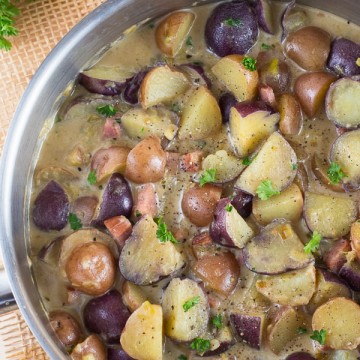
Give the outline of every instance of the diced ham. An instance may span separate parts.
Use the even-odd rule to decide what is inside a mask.
[[[262,84],[259,87],[259,95],[262,101],[266,103],[268,105],[275,109],[277,108],[277,104],[275,95],[273,90],[270,86]]]
[[[201,170],[201,163],[204,156],[204,153],[201,151],[193,151],[195,152],[188,153],[181,156],[179,165],[181,170],[182,170],[186,172],[197,172]]]
[[[138,218],[143,215],[149,215],[154,218],[157,214],[157,208],[156,193],[153,185],[149,183],[143,185],[138,188],[137,198],[135,204],[133,208],[133,217]]]
[[[125,216],[121,215],[122,216],[116,216],[111,218],[104,221],[104,223],[107,229],[115,240],[120,250],[121,249],[122,249],[125,243],[125,242],[131,234],[132,230],[132,226],[131,223]]]
[[[349,241],[345,239],[341,239],[337,241],[336,241],[328,252],[324,255],[323,259],[325,263],[329,269],[330,270],[336,273],[340,270],[340,269],[346,262],[346,253],[350,251],[351,247]]]
[[[107,118],[104,125],[103,129],[103,133],[102,135],[104,139],[108,139],[115,138],[113,139],[120,137],[121,133],[121,128],[114,118]]]

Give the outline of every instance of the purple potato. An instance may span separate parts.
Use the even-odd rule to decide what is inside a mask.
[[[223,3],[214,8],[207,21],[205,29],[205,37],[206,43],[209,49],[219,56],[222,57],[233,54],[238,54],[242,55],[247,53],[253,46],[256,42],[259,33],[257,19],[252,9],[247,1],[241,1],[239,2],[235,2]]]
[[[270,34],[274,34],[274,30],[273,17],[269,0],[257,0],[257,2],[255,6],[255,10],[258,20],[259,25],[262,29],[262,30]]]
[[[236,99],[233,94],[229,93],[226,93],[220,97],[219,101],[219,105],[221,110],[223,124],[229,122],[230,114],[230,109],[238,103]]]
[[[234,345],[234,342],[225,341],[221,341],[219,346],[213,350],[206,351],[203,355],[202,353],[202,357],[207,357],[219,355],[223,353],[228,350],[228,349]]]
[[[288,356],[285,360],[316,360],[313,356],[305,352],[297,352]]]
[[[296,0],[291,0],[286,6],[286,7],[281,17],[282,39],[281,37],[282,42],[286,37],[288,33],[288,30],[286,22],[288,17],[288,16],[294,7],[296,3]]]
[[[52,180],[41,190],[35,200],[32,214],[33,220],[36,226],[40,229],[46,231],[63,229],[66,225],[68,221],[69,210],[70,206],[67,194],[61,186],[56,182]]]
[[[260,111],[267,111],[270,113],[274,113],[274,110],[268,105],[264,102],[260,100],[261,101],[249,101],[241,102],[236,105],[236,109],[240,114],[243,118],[255,112]]]
[[[238,212],[243,218],[246,218],[250,216],[252,211],[252,204],[253,196],[241,190],[236,190],[236,194],[232,200],[231,203]]]
[[[41,249],[38,254],[38,258],[46,263],[50,264],[51,265],[58,266],[58,263],[62,244],[65,237],[61,236],[56,238],[49,243],[43,247]]]
[[[205,86],[209,88],[211,87],[211,82],[210,80],[205,73],[205,72],[202,66],[197,64],[192,63],[188,63],[180,66],[180,70],[182,70],[188,74],[195,86]]]
[[[236,313],[230,315],[230,321],[235,331],[239,337],[243,342],[247,344],[251,347],[259,350],[261,346],[263,330],[264,326],[264,316],[255,316],[243,314]]]
[[[93,298],[85,305],[83,313],[85,327],[91,332],[98,334],[108,343],[118,343],[120,339],[120,335],[130,315],[129,311],[123,302],[121,294],[116,290],[112,290],[107,293],[99,297]]]
[[[107,359],[110,360],[135,360],[131,357],[123,350],[121,348],[109,347],[108,350],[108,355]]]
[[[78,198],[77,198],[72,205],[71,210],[79,219],[81,221],[82,225],[89,225],[94,215],[96,207],[98,204],[98,198],[95,196],[83,196]]]
[[[127,81],[119,82],[113,81],[109,79],[100,79],[87,75],[84,73],[80,73],[78,79],[79,83],[85,87],[90,92],[104,95],[109,96],[117,95],[121,93],[125,87]]]
[[[339,272],[339,276],[346,281],[350,288],[355,291],[360,291],[360,265],[358,261],[359,260],[353,259],[345,263],[341,268]]]
[[[138,95],[140,86],[144,78],[149,71],[151,69],[147,69],[139,72],[133,77],[127,81],[123,94],[123,97],[125,101],[131,104],[137,104],[139,99]]]
[[[327,282],[334,283],[342,285],[347,286],[346,282],[341,279],[338,275],[323,268],[317,268],[318,271],[321,272],[322,276],[323,276],[325,281]]]
[[[123,215],[124,217],[130,217],[133,205],[133,199],[132,195],[131,190],[127,181],[122,175],[118,173],[114,173],[110,178],[105,188],[103,195],[99,213],[97,219],[93,220],[92,223],[93,226],[104,227],[104,220],[117,216]]]
[[[360,45],[348,39],[344,38],[339,38],[332,41],[331,48],[327,63],[328,68],[334,72],[338,75],[343,76],[349,76],[360,75],[360,68],[357,64],[357,59],[360,58]]]
[[[228,198],[223,198],[218,203],[216,207],[213,220],[210,225],[210,230],[209,230],[211,238],[216,242],[224,246],[243,248],[248,240],[254,235],[252,230],[237,212],[235,208],[231,206],[231,200]]]

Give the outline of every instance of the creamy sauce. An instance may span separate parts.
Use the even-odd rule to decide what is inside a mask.
[[[87,104],[83,102],[73,105],[74,100],[79,96],[90,96],[81,86],[77,86],[59,114],[61,121],[55,122],[44,142],[37,162],[33,184],[32,203],[39,192],[50,179],[55,178],[65,189],[71,203],[80,196],[94,195],[101,199],[102,187],[88,186],[87,180],[89,166],[74,167],[69,165],[68,158],[71,151],[79,144],[87,154],[93,154],[97,149],[117,145],[134,147],[139,140],[130,139],[124,131],[119,139],[105,139],[101,137],[104,119],[96,112],[96,105],[104,103],[100,95],[98,103]],[[175,59],[163,58],[154,41],[154,26],[150,22],[127,34],[102,57],[96,66],[114,68],[118,71],[128,71],[134,74],[143,68],[160,60],[164,60],[170,64],[181,64],[198,61],[204,64],[204,68],[214,85],[212,89],[215,96],[219,96],[224,89],[211,74],[210,69],[219,59],[205,49],[203,35],[206,20],[214,5],[209,5],[190,9],[197,16],[190,34],[193,40],[193,46],[184,47]],[[37,259],[37,255],[42,248],[58,237],[72,233],[68,225],[61,231],[44,232],[30,224],[32,268],[45,309],[49,311],[63,307],[81,319],[82,306],[91,296],[81,294],[81,301],[74,307],[66,303],[66,283],[59,275],[57,268]],[[314,152],[327,159],[332,144],[337,136],[335,126],[327,120],[323,111],[315,119],[304,119],[301,134],[294,136],[285,136],[291,143],[298,157],[299,164],[303,164],[309,175],[309,190],[324,193],[332,193],[311,174],[311,159]],[[180,227],[188,230],[187,239],[198,233],[199,228],[192,224],[182,213],[180,204],[183,192],[192,184],[192,174],[184,173],[175,174],[169,171],[163,180],[155,185],[159,201],[159,213],[164,213],[164,220],[173,232]],[[242,265],[239,283],[234,293],[226,299],[221,299],[220,313],[227,314],[236,311],[273,313],[277,307],[257,292],[254,286],[257,276]],[[224,359],[259,360],[284,359],[288,354],[297,351],[307,351],[315,354],[317,350],[307,333],[294,338],[279,355],[274,355],[264,343],[261,352],[252,349],[242,342],[238,342],[223,354],[208,359]],[[358,27],[334,15],[306,7],[299,7],[307,14],[308,24],[318,26],[329,32],[334,37],[343,36],[357,42],[360,31]],[[201,148],[206,155],[222,149],[232,152],[226,127],[216,136],[210,139],[195,141],[183,141],[173,140],[167,146],[166,151],[185,153]],[[280,28],[274,37],[261,32],[255,47],[250,51],[249,55],[256,57],[263,42],[280,46]],[[170,279],[166,279],[156,285],[144,287],[150,302],[161,303],[162,289]],[[184,352],[185,346],[174,345],[167,337],[164,360],[175,359]],[[307,241],[307,229],[302,220],[296,227],[298,233],[304,243]],[[288,59],[294,78],[303,71]],[[119,99],[118,106],[122,113],[131,107]],[[58,167],[66,170],[54,176],[48,167]],[[253,217],[247,221],[255,230],[260,228]],[[115,288],[121,289],[122,278],[119,273]],[[278,18],[284,5],[276,4],[276,13]],[[311,330],[311,318],[309,314],[304,326]],[[356,193],[348,194],[343,193],[337,196],[352,196],[359,200],[360,196]],[[225,186],[223,197],[229,191]],[[137,185],[130,184],[134,192]],[[187,100],[185,95],[179,102]],[[186,268],[185,273],[193,276]],[[69,111],[65,109],[72,105]],[[326,248],[326,242],[322,246]]]

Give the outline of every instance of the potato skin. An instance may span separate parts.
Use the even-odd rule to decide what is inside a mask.
[[[74,349],[71,354],[71,358],[74,360],[82,360],[86,359],[97,360],[107,360],[107,350],[104,344],[97,335],[91,335],[86,338],[84,342],[78,344]]]
[[[325,31],[317,27],[311,26],[304,27],[290,34],[287,39],[285,49],[287,55],[301,67],[306,70],[313,71],[324,69],[328,57],[330,52],[331,39],[329,34]]]
[[[282,94],[278,101],[278,108],[280,116],[279,128],[282,134],[287,135],[295,135],[299,133],[301,126],[302,117],[301,113],[301,109],[299,104],[295,97],[291,94]]]
[[[127,158],[125,176],[131,181],[138,183],[156,182],[162,179],[164,175],[166,162],[166,152],[162,149],[159,138],[154,136],[150,136],[139,143],[130,151]]]
[[[296,80],[294,87],[294,91],[299,102],[304,112],[307,116],[311,118],[315,116],[324,102],[327,90],[328,90],[332,82],[333,82],[337,79],[335,75],[325,72],[313,72],[311,73],[306,73],[299,76]]]
[[[65,271],[68,279],[73,287],[89,295],[101,295],[111,288],[115,280],[116,272],[116,267],[115,260],[111,252],[107,246],[98,242],[89,242],[74,249],[65,266]]]
[[[66,348],[70,347],[77,344],[84,336],[80,326],[76,319],[71,315],[65,311],[53,311],[49,316],[50,324],[60,341]]]
[[[206,226],[212,221],[214,213],[217,203],[220,199],[221,195],[221,188],[210,184],[206,184],[202,187],[197,185],[191,188],[185,192],[181,203],[182,209],[185,215],[191,222],[197,226]]]

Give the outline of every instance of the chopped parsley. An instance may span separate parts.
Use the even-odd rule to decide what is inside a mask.
[[[210,341],[206,339],[198,338],[196,338],[191,342],[190,347],[191,349],[196,351],[200,353],[204,353],[206,351],[210,349]]]
[[[110,117],[115,115],[117,111],[113,106],[108,104],[109,105],[103,105],[96,107],[96,109],[98,113],[107,117]]]
[[[255,59],[251,57],[245,56],[242,61],[242,63],[247,70],[251,71],[255,71],[256,69],[256,59]]]
[[[210,183],[215,182],[216,170],[217,169],[208,169],[202,174],[199,180],[200,181],[200,185],[201,187],[207,183]]]
[[[89,174],[87,178],[87,180],[90,185],[94,185],[97,181],[96,175],[96,171],[94,170],[92,170]]]
[[[155,25],[153,22],[150,22],[148,25],[149,28],[152,29],[156,26]]]
[[[175,112],[180,112],[181,108],[180,110],[180,105],[177,103],[173,103],[171,106],[171,110]]]
[[[223,23],[224,24],[231,27],[238,27],[242,25],[243,24],[241,20],[240,19],[228,18],[224,20]]]
[[[200,302],[200,296],[196,296],[186,301],[183,305],[184,312],[186,312],[192,308],[193,307]]]
[[[297,333],[301,335],[302,334],[303,334],[307,333],[307,329],[303,327],[298,327],[297,329]]]
[[[186,356],[183,354],[182,354],[176,359],[179,360],[187,360],[188,359],[187,356]]]
[[[233,208],[233,206],[229,203],[225,206],[225,210],[228,212],[231,212]]]
[[[252,161],[249,157],[245,157],[242,161],[242,164],[246,166],[249,166],[252,162]]]
[[[142,213],[138,210],[136,210],[135,213],[135,215],[137,218],[142,216]]]
[[[211,320],[212,324],[218,329],[222,328],[223,324],[222,320],[222,316],[220,313],[219,315],[215,315]]]
[[[160,218],[155,219],[156,224],[157,222],[158,227],[156,233],[157,238],[161,241],[160,242],[164,243],[169,241],[174,244],[177,244],[178,242],[173,235],[167,228],[167,227],[166,223],[162,220],[162,217],[158,217]]]
[[[292,170],[297,170],[298,168],[298,164],[297,163],[293,163],[291,166]]]
[[[262,43],[261,45],[261,49],[265,50],[269,50],[274,48],[274,45],[269,45],[265,43]]]
[[[326,334],[327,336],[327,331],[323,329],[319,330],[321,331],[315,330],[313,333],[310,337],[311,339],[316,341],[323,345],[325,344]]]
[[[188,36],[186,40],[186,45],[189,46],[193,46],[193,40],[191,36]]]
[[[340,166],[340,165],[335,162],[331,162],[330,166],[327,171],[327,174],[329,179],[332,184],[337,184],[346,176],[342,170]]]
[[[278,190],[274,189],[273,185],[271,180],[263,180],[259,185],[256,190],[256,193],[261,200],[267,200],[270,198],[275,195],[279,195],[280,193]]]
[[[80,220],[75,213],[70,213],[68,217],[68,219],[70,226],[72,230],[78,230],[82,228],[82,224]]]
[[[320,234],[315,230],[313,233],[311,238],[309,242],[304,246],[304,250],[306,254],[309,254],[315,252],[319,247],[320,243],[322,239],[322,235]]]

